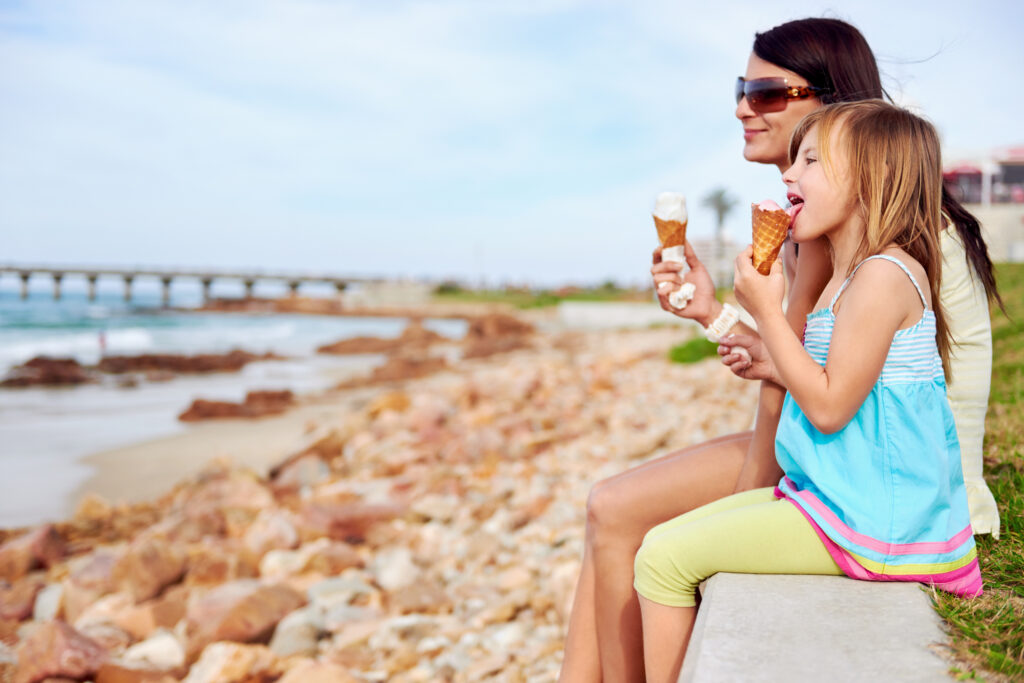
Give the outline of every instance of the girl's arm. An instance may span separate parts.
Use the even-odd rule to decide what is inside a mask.
[[[776,381],[765,380],[761,382],[755,425],[750,446],[736,485],[735,492],[766,486],[777,482],[782,474],[775,457],[775,437],[786,392]],[[832,274],[831,262],[822,239],[801,245],[796,271],[790,290],[786,316],[790,329],[801,336],[807,317]]]
[[[835,322],[825,368],[819,366],[805,350],[781,310],[782,288],[781,265],[775,264],[769,277],[760,276],[750,263],[749,249],[736,260],[736,293],[741,302],[758,322],[759,331],[785,385],[806,416],[819,431],[830,434],[844,427],[854,415],[879,377],[895,332],[916,312],[919,317],[921,307],[915,290],[901,270],[884,261],[871,261],[863,265],[845,292]]]
[[[801,244],[800,259],[795,260],[795,267],[788,265],[784,258],[784,269],[794,277],[789,290],[786,316],[794,332],[801,336],[806,319],[832,275],[832,266],[825,237],[812,242]],[[738,330],[722,339],[718,352],[722,359],[732,372],[741,378],[767,380],[782,386],[783,382],[757,333],[745,334]],[[792,243],[787,243],[787,255],[793,248]],[[745,355],[736,352],[739,348],[745,350]],[[778,406],[781,410],[781,398]]]

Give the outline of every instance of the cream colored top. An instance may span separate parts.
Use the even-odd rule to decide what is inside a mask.
[[[984,427],[991,382],[992,356],[991,326],[988,303],[983,286],[966,260],[965,250],[954,227],[942,231],[941,242],[943,264],[940,297],[954,342],[950,366],[951,376],[947,393],[957,430],[961,448],[961,458],[973,530],[977,534],[991,533],[995,538],[999,538],[1000,520],[996,503],[982,475]]]

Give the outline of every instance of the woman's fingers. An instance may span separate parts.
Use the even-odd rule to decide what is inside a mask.
[[[654,275],[661,273],[678,273],[682,270],[683,264],[675,261],[668,261],[664,262],[660,262],[652,265],[650,272]]]

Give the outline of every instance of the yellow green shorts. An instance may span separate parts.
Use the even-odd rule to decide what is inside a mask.
[[[808,520],[793,504],[774,496],[773,486],[735,494],[703,506],[652,528],[647,534],[635,558],[635,588],[639,595],[656,603],[672,606],[695,606],[695,591],[700,582],[718,572],[745,573],[843,575]]]

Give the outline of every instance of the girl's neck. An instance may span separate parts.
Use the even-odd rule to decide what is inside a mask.
[[[854,262],[866,228],[863,221],[859,216],[851,215],[850,220],[826,234],[833,252],[833,268],[835,273],[845,275],[856,265]]]

